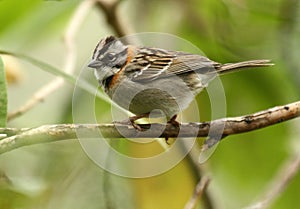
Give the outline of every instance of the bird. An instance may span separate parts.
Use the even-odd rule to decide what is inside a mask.
[[[233,63],[222,64],[211,60],[204,56],[181,51],[176,51],[159,48],[125,44],[119,39],[113,36],[109,36],[100,40],[93,52],[92,58],[88,65],[89,68],[93,68],[95,76],[99,84],[107,95],[116,103],[123,108],[135,114],[127,119],[136,129],[141,130],[141,128],[135,121],[141,118],[146,118],[150,116],[157,117],[167,117],[167,122],[176,126],[180,126],[176,119],[177,115],[189,106],[194,99],[216,76],[227,73],[254,67],[267,67],[273,65],[270,60],[266,59],[253,60]]]

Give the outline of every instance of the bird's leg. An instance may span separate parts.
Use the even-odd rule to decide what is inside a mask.
[[[172,125],[177,128],[181,127],[180,126],[180,124],[177,120],[176,122],[177,115],[175,115],[172,117],[171,118],[167,123]],[[169,141],[168,143],[169,137],[166,136],[165,139],[166,142],[169,146]]]
[[[145,114],[136,115],[128,118],[128,119],[121,121],[114,121],[113,123],[125,124],[126,125],[130,124],[131,125],[136,129],[140,131],[144,130],[139,126],[141,125],[136,124],[135,121],[142,118],[147,117],[149,117],[149,113],[145,113]]]
[[[145,114],[136,115],[131,117],[129,117],[129,120],[132,126],[136,129],[140,131],[141,131],[143,130],[140,125],[136,124],[135,121],[142,118],[149,117],[149,113],[145,113]]]
[[[176,127],[177,129],[180,125],[180,124],[177,120],[176,122],[177,115],[175,115],[166,123],[168,123]]]

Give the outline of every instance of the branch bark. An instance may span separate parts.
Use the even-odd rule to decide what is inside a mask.
[[[118,5],[120,4],[121,0],[109,0],[111,1],[103,0],[96,0],[96,5],[104,14],[106,18],[108,24],[110,25],[117,35],[117,36],[122,37],[126,35],[130,34],[130,29],[128,29],[128,24],[124,24],[123,24],[121,20],[124,19],[120,17],[117,11],[118,9]]]
[[[243,209],[262,209],[269,208],[279,195],[284,191],[291,181],[299,171],[300,167],[300,155],[296,152],[293,156],[284,163],[277,173],[266,191],[260,200],[250,206],[249,206]]]
[[[197,184],[195,188],[194,192],[192,196],[185,206],[184,209],[193,209],[197,207],[198,202],[204,193],[210,181],[211,180],[207,177],[205,176],[201,178],[201,179]]]
[[[180,137],[196,137],[193,133],[197,133],[197,137],[204,137],[208,136],[211,126],[218,127],[224,127],[222,134],[224,136],[247,132],[265,127],[288,120],[295,118],[300,116],[300,101],[276,107],[252,114],[243,116],[220,119],[208,122],[196,123],[185,123],[180,125],[180,127],[175,127],[170,124],[141,124],[142,129],[149,131],[138,131],[130,125],[118,124],[68,124],[44,125],[36,128],[28,129],[24,128],[20,130],[16,128],[0,128],[0,134],[5,134],[8,136],[0,141],[0,154],[23,146],[48,142],[77,138],[76,132],[85,133],[85,138],[94,137],[100,131],[103,137],[112,138],[133,138],[154,138],[158,137],[167,138],[172,138],[177,137],[180,131]]]

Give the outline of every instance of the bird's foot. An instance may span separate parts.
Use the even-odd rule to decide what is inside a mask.
[[[149,113],[145,113],[145,114],[136,115],[131,117],[129,117],[129,121],[132,126],[139,131],[143,131],[143,129],[139,124],[135,123],[135,121],[142,118],[149,117]]]
[[[180,126],[180,124],[177,120],[176,122],[177,115],[175,115],[166,123],[169,124],[170,124],[176,128],[179,128]],[[165,137],[165,140],[168,145],[170,145],[169,141],[169,137]]]

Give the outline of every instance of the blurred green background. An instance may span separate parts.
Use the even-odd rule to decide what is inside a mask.
[[[299,64],[300,40],[300,9],[298,1],[294,0],[206,0],[123,0],[118,7],[118,13],[126,26],[135,32],[163,32],[178,36],[192,43],[203,51],[210,59],[220,62],[234,62],[252,59],[271,59],[276,65],[270,68],[249,70],[223,76],[222,81],[226,96],[227,116],[239,116],[299,100],[300,76]],[[183,207],[189,199],[198,180],[194,165],[186,158],[170,171],[158,176],[141,179],[133,179],[116,176],[106,172],[93,163],[85,154],[78,141],[73,140],[23,147],[0,156],[0,209],[19,208],[79,208],[138,208],[142,209],[165,208],[175,209]],[[239,209],[251,204],[262,194],[284,161],[300,147],[299,119],[290,121],[260,130],[228,137],[221,142],[212,156],[205,164],[201,165],[203,172],[211,177],[208,193],[215,208]],[[45,1],[39,0],[0,0],[0,49],[26,54],[48,63],[62,70],[66,52],[63,41],[63,35],[73,13],[82,1],[78,0]],[[41,87],[56,77],[22,60],[4,57],[8,83],[9,112],[16,110],[21,106]],[[45,124],[72,123],[72,102],[73,84],[67,83],[25,114],[9,122],[8,127],[35,127]],[[103,12],[94,6],[89,12],[75,37],[77,53],[76,71],[73,75],[78,75],[90,58],[93,50],[99,39],[115,33],[113,29],[107,22]],[[287,208],[299,208],[300,175],[298,174],[270,208],[278,209]],[[121,141],[113,143],[116,148],[138,156],[155,154],[160,147],[157,143],[139,144]],[[96,100],[98,123],[110,123],[110,105],[103,101]],[[208,93],[204,92],[197,97],[202,120],[210,120]],[[85,94],[78,105],[82,105],[82,114],[85,114]],[[91,70],[88,81],[96,83]],[[201,200],[197,208],[207,208]]]

